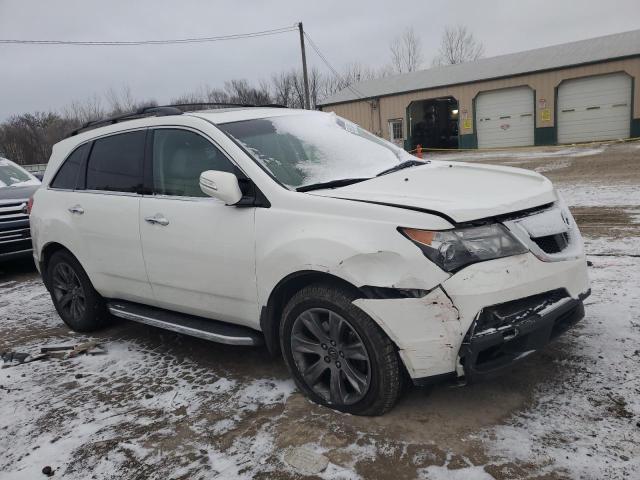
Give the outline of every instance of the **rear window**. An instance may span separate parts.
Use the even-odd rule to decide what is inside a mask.
[[[76,189],[78,178],[82,167],[82,163],[89,145],[85,144],[76,149],[65,161],[59,170],[51,184],[51,188],[70,189]]]
[[[95,141],[88,161],[87,172],[86,188],[90,190],[96,190],[126,192],[137,192],[142,188],[143,178],[143,164],[146,131],[137,131],[128,133],[114,135]]]

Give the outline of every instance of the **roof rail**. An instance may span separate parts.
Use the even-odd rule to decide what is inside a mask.
[[[188,103],[172,104],[167,106],[180,108],[181,107],[200,107],[204,106],[227,107],[253,107],[258,108],[262,107],[271,108],[288,108],[287,106],[275,103],[259,105],[246,103],[222,102],[204,102],[200,103],[196,102],[194,103]]]
[[[184,112],[183,111],[173,106],[151,106],[139,108],[138,110],[105,119],[96,120],[87,122],[80,127],[70,132],[65,138],[77,135],[81,132],[87,130],[101,126],[118,123],[118,122],[148,116],[157,116],[180,115]]]
[[[71,137],[76,135],[83,131],[102,126],[114,124],[123,121],[130,120],[147,116],[157,116],[180,115],[185,113],[184,107],[201,107],[206,106],[229,107],[257,107],[280,108],[289,108],[279,104],[272,104],[258,105],[242,103],[208,102],[200,103],[184,103],[168,105],[143,107],[135,111],[104,119],[87,122],[80,127],[70,132],[65,138]]]

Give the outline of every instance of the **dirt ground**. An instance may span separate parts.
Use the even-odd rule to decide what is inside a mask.
[[[594,295],[587,300],[587,316],[579,325],[551,345],[497,379],[463,387],[440,385],[428,388],[409,388],[395,409],[383,417],[367,418],[340,414],[310,403],[295,389],[281,360],[270,358],[265,349],[218,345],[122,320],[92,337],[72,333],[61,323],[38,276],[29,261],[0,264],[0,351],[36,352],[43,345],[77,343],[88,338],[98,339],[108,351],[107,355],[43,361],[0,369],[0,479],[40,478],[43,466],[52,466],[56,478],[269,479],[307,478],[283,461],[284,452],[291,447],[304,447],[329,458],[328,468],[313,478],[378,479],[629,479],[640,477],[640,242],[640,144],[572,148],[559,155],[557,149],[534,149],[490,156],[486,153],[446,154],[432,158],[510,165],[537,170],[552,179],[567,200],[585,236]]]

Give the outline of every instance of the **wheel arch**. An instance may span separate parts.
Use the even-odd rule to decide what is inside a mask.
[[[267,304],[262,306],[260,314],[260,326],[264,336],[266,346],[271,354],[275,356],[280,353],[279,335],[279,330],[282,313],[288,300],[299,291],[306,286],[316,283],[323,283],[339,287],[355,293],[360,297],[365,297],[366,295],[362,290],[344,279],[330,273],[314,270],[303,270],[289,274],[278,282],[271,292],[268,299]]]
[[[72,255],[77,261],[77,258],[69,248],[58,242],[53,241],[44,245],[41,251],[40,256],[39,264],[42,279],[45,286],[49,291],[48,278],[47,271],[50,260],[54,253],[61,251],[65,251]]]

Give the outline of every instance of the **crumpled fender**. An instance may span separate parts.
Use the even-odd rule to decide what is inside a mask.
[[[354,245],[326,239],[301,239],[283,244],[269,254],[259,268],[258,275],[261,280],[260,304],[265,304],[271,291],[282,279],[297,272],[310,270],[326,273],[339,278],[357,287],[369,286],[404,289],[417,289],[430,290],[451,276],[438,269],[429,262],[417,248],[408,242],[396,251],[380,250],[363,253],[354,248]],[[398,235],[401,244],[406,241]]]
[[[458,311],[444,291],[439,286],[422,298],[392,299],[357,299],[353,303],[374,319],[398,347],[400,356],[412,378],[424,377],[454,372],[459,348],[465,333],[462,327]]]

